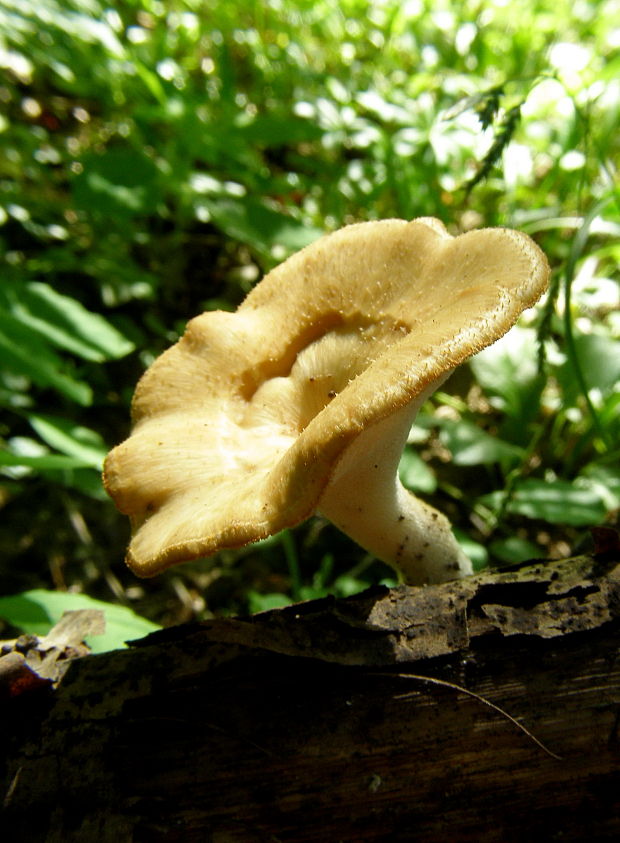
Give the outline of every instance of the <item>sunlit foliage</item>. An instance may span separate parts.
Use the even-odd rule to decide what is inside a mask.
[[[390,574],[320,521],[257,546],[178,569],[157,581],[138,585],[121,564],[128,527],[104,497],[98,475],[104,451],[127,433],[130,392],[144,367],[179,335],[187,318],[205,309],[234,308],[264,271],[323,232],[355,220],[437,215],[453,233],[489,224],[525,229],[545,249],[553,266],[553,290],[546,304],[527,314],[520,328],[456,375],[418,420],[401,467],[405,481],[449,513],[479,565],[569,553],[586,541],[588,527],[617,520],[619,501],[620,368],[618,159],[620,143],[620,11],[616,0],[487,0],[340,0],[264,0],[248,3],[150,0],[0,0],[0,428],[1,574],[5,593],[36,587],[72,589],[136,605],[146,615],[167,622],[214,610],[242,610],[333,591],[347,593]]]

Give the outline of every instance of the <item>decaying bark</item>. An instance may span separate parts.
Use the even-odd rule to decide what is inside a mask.
[[[3,736],[7,757],[4,784],[3,841],[212,841],[218,843],[265,841],[524,841],[531,834],[549,840],[620,840],[620,561],[614,552],[424,588],[376,589],[346,600],[315,601],[245,619],[227,619],[155,633],[129,649],[73,662],[59,688],[21,694],[3,710]],[[474,694],[500,707],[530,731],[530,735]]]

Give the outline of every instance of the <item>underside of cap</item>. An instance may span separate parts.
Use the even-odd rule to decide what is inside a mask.
[[[506,229],[483,229],[452,238],[438,220],[421,219],[411,222],[391,220],[353,225],[322,238],[275,268],[255,287],[235,313],[209,312],[193,319],[179,342],[162,355],[142,377],[133,400],[133,434],[108,455],[103,482],[119,508],[131,517],[133,535],[126,561],[138,575],[151,576],[174,564],[252,542],[302,521],[311,514],[346,450],[362,431],[414,400],[456,366],[506,333],[524,309],[536,302],[547,286],[548,268],[543,252],[524,234]]]

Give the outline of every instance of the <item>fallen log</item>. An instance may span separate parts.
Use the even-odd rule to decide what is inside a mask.
[[[561,841],[620,840],[620,557],[612,551],[423,588],[376,588],[346,600],[322,599],[246,618],[223,619],[156,632],[125,650],[73,660],[59,687],[34,690],[4,702],[2,741],[5,756],[2,827],[7,841],[212,841],[216,843],[335,841],[523,841],[529,834]]]

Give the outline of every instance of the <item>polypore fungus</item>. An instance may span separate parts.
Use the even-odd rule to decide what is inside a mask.
[[[133,534],[126,561],[138,575],[151,576],[174,564],[253,542],[297,524],[318,510],[369,552],[400,570],[409,583],[438,582],[471,572],[471,565],[453,536],[447,518],[403,488],[398,477],[398,463],[411,426],[422,403],[460,363],[504,334],[524,310],[538,299],[547,285],[548,267],[543,253],[524,233],[504,229],[481,229],[453,238],[436,219],[423,218],[410,222],[395,220],[355,224],[320,239],[276,267],[255,287],[235,313],[207,312],[190,321],[183,337],[151,366],[137,385],[132,408],[134,427],[131,436],[107,456],[103,482],[119,509],[130,516]]]

